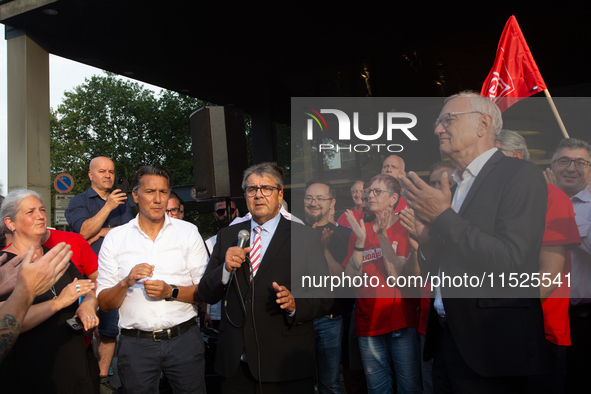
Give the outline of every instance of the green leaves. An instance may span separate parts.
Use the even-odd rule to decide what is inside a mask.
[[[91,185],[87,175],[89,161],[95,156],[108,156],[116,163],[117,176],[131,178],[139,166],[147,164],[160,164],[165,166],[171,171],[175,184],[193,184],[193,170],[189,121],[189,115],[194,111],[209,103],[173,92],[163,90],[156,98],[154,93],[137,83],[123,80],[110,72],[103,75],[95,75],[71,91],[65,92],[65,99],[51,114],[51,169],[53,176],[65,171],[73,175],[76,183],[73,193],[81,193]]]

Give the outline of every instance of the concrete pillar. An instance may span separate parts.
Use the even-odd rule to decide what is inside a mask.
[[[7,92],[8,178],[7,192],[24,188],[37,191],[42,195],[47,208],[48,224],[51,220],[50,167],[50,123],[49,90],[49,54],[26,35],[17,33],[7,37]]]

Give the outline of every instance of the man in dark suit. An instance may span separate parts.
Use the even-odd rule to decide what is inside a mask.
[[[245,170],[243,181],[243,187],[248,208],[252,216],[252,220],[220,230],[209,264],[199,286],[199,295],[203,301],[213,304],[225,297],[216,357],[216,372],[223,376],[222,389],[223,393],[256,393],[261,387],[265,393],[313,393],[315,368],[314,357],[314,332],[313,319],[326,314],[332,305],[332,298],[294,298],[292,293],[305,294],[305,289],[295,289],[290,286],[302,286],[300,275],[328,275],[328,268],[320,240],[313,230],[289,222],[279,214],[283,193],[284,174],[282,169],[273,163],[262,163]],[[240,230],[247,230],[250,234],[250,247],[242,248],[236,246]],[[295,246],[292,252],[292,242]]]
[[[507,279],[513,274],[522,280],[523,273],[530,275],[538,271],[538,260],[544,229],[547,189],[541,172],[531,163],[504,156],[495,146],[495,140],[502,127],[502,118],[497,106],[476,93],[466,92],[448,98],[435,124],[435,133],[439,138],[441,153],[451,159],[458,169],[452,176],[459,185],[450,191],[447,174],[442,177],[442,190],[433,189],[412,172],[408,178],[399,177],[404,186],[404,197],[415,213],[422,257],[420,263],[423,275],[456,277],[477,276],[485,281],[482,288],[445,286],[436,288],[429,316],[424,356],[426,360],[434,357],[433,382],[436,393],[502,393],[523,392],[529,375],[542,373],[546,367],[543,318],[538,288],[527,282],[529,288],[509,289]],[[505,288],[501,288],[501,273],[505,279]]]

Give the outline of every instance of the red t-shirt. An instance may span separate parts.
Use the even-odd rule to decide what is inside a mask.
[[[83,275],[87,276],[97,271],[98,267],[98,257],[84,238],[76,233],[50,229],[51,236],[49,238],[43,245],[51,249],[60,242],[64,242],[70,245],[73,253],[71,260],[78,269]]]
[[[386,280],[388,276],[382,256],[382,252],[377,235],[373,229],[373,222],[365,224],[367,235],[363,255],[363,261],[362,276],[378,278],[379,282],[374,279],[374,283],[378,287],[361,287],[356,290],[358,296],[355,307],[355,315],[356,321],[355,332],[357,336],[367,337],[380,335],[409,327],[416,327],[416,316],[410,303],[402,297],[400,290],[396,287],[387,287]],[[395,246],[390,245],[386,247],[394,247],[397,255],[405,258],[409,256],[411,248],[408,238],[408,233],[402,226],[399,220],[387,230],[388,239]],[[342,265],[347,266],[354,251],[356,236],[352,233],[349,242],[347,256]],[[370,278],[366,282],[371,283]]]
[[[343,213],[339,218],[337,221],[337,224],[344,227],[351,228],[349,221],[348,221],[345,213]],[[362,218],[364,217],[363,210],[361,209],[358,211],[354,209],[356,208],[352,208],[351,210],[357,222],[359,223]]]
[[[568,245],[569,250],[577,247],[580,243],[580,238],[575,218],[572,202],[565,193],[555,186],[548,184],[548,199],[545,230],[543,238],[542,246]],[[547,299],[542,304],[544,316],[545,334],[548,341],[561,346],[571,346],[570,331],[568,311],[570,292],[565,275],[570,272],[570,252],[568,252],[562,275],[562,285],[555,289]]]
[[[395,208],[394,213],[397,213],[403,210],[408,207],[407,203],[405,201],[402,196],[400,196],[398,204],[396,207],[396,210]]]
[[[426,336],[426,330],[429,310],[431,299],[431,283],[425,283],[425,285],[422,289],[421,293],[420,306],[420,312],[418,328],[419,333]]]
[[[70,245],[73,253],[71,259],[72,262],[83,275],[87,276],[97,271],[98,267],[98,257],[89,244],[83,237],[76,233],[50,229],[51,236],[49,238],[43,245],[51,249],[60,242],[64,242]],[[85,336],[85,344],[87,348],[92,340],[92,335]]]

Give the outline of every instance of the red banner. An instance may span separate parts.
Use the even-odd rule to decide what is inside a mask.
[[[502,112],[521,99],[545,90],[546,86],[531,53],[515,17],[511,16],[505,27],[498,46],[494,64],[482,88],[481,94],[497,104]]]

